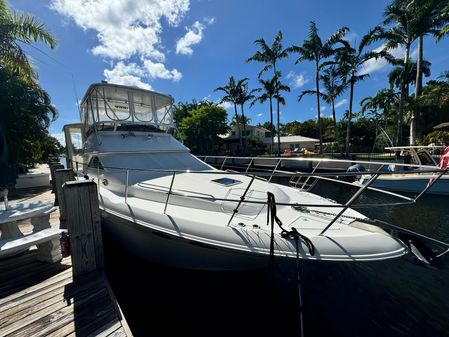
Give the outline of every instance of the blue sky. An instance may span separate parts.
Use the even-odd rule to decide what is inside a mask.
[[[250,89],[257,87],[257,76],[262,65],[257,63],[244,63],[257,49],[253,41],[263,37],[270,45],[278,31],[283,31],[283,46],[300,45],[307,36],[310,21],[314,19],[319,29],[320,36],[325,39],[343,25],[351,28],[347,38],[353,43],[358,41],[368,30],[381,22],[383,10],[390,1],[330,0],[239,0],[166,0],[162,1],[142,0],[125,1],[117,0],[41,0],[37,1],[21,0],[11,0],[11,8],[32,13],[53,33],[59,43],[54,51],[40,44],[25,48],[38,72],[41,85],[50,95],[61,116],[50,127],[50,133],[61,136],[62,125],[79,121],[76,99],[81,99],[89,85],[105,79],[114,83],[138,85],[172,95],[176,102],[206,99],[217,101],[221,98],[219,92],[214,92],[215,88],[225,84],[231,75],[239,78],[250,77]],[[316,104],[313,96],[307,96],[298,104],[297,97],[302,90],[314,89],[314,68],[312,62],[304,62],[294,65],[298,55],[291,55],[288,59],[282,60],[279,65],[285,83],[292,87],[292,92],[285,95],[287,105],[281,108],[281,123],[316,118]],[[366,70],[371,76],[355,88],[355,112],[360,100],[387,86],[387,73],[392,68],[383,61],[370,63]],[[426,37],[424,55],[432,64],[432,79],[449,68],[449,38],[436,44],[432,37]],[[269,120],[268,105],[257,105],[245,108],[253,124]],[[338,99],[337,118],[341,117],[348,104],[348,92]],[[323,103],[322,114],[326,116],[331,113],[330,108]],[[373,49],[382,46],[380,42],[372,45]],[[395,50],[395,55],[400,56],[403,50]],[[413,45],[412,54],[416,51]]]

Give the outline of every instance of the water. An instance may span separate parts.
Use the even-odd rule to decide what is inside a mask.
[[[299,315],[296,271],[274,270],[219,272],[189,271],[170,268],[143,261],[121,250],[105,237],[106,271],[114,291],[135,336],[158,336],[181,335],[206,336],[273,336],[290,335],[299,336]],[[343,262],[301,262],[302,294],[304,309],[304,336],[339,336],[344,337],[367,336],[449,336],[449,257],[444,265],[438,268],[428,268],[411,262],[410,256],[397,259],[372,262],[344,263]],[[449,242],[449,198],[438,196],[424,196],[416,205],[397,208],[369,209],[361,212],[398,225]],[[342,201],[348,198],[348,192],[332,185],[318,184],[313,192]],[[376,193],[361,198],[363,203],[380,197]]]

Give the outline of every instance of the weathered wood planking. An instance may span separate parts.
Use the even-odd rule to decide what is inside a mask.
[[[0,336],[93,336],[133,336],[122,314],[103,272],[99,270],[81,275],[73,280],[70,257],[63,260],[59,268],[50,268],[52,265],[42,263],[25,258],[26,254],[33,255],[33,250],[16,258],[17,266],[11,271],[7,268],[13,266],[14,257],[0,262],[0,270],[9,272],[0,272],[0,286],[5,292],[0,291]],[[35,284],[24,288],[18,283],[27,281],[19,276],[27,274],[29,279],[37,280]],[[37,276],[45,266],[49,267],[46,273],[54,273],[43,281]],[[18,290],[13,293],[9,292],[10,287]],[[60,270],[67,267],[64,271]]]
[[[74,172],[70,169],[57,169],[54,174],[55,180],[55,184],[56,194],[58,198],[59,203],[60,223],[60,228],[67,229],[66,222],[66,206],[62,188],[63,184],[69,181],[74,181],[75,179]]]
[[[103,255],[103,247],[101,233],[101,226],[100,213],[98,205],[98,201],[97,188],[95,182],[87,181],[80,181],[66,182],[63,186],[63,190],[65,201],[68,206],[66,210],[67,220],[67,226],[69,234],[72,255],[73,271],[75,277],[97,269],[103,269],[104,264]]]

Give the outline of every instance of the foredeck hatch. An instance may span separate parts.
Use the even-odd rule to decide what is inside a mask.
[[[217,179],[211,180],[212,182],[225,186],[231,186],[242,183],[241,182],[241,181],[235,179],[227,178],[221,178]]]

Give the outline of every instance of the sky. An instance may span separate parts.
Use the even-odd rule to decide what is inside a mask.
[[[270,46],[279,30],[283,33],[283,48],[302,44],[307,37],[310,21],[315,21],[322,39],[326,39],[339,28],[345,26],[350,29],[346,39],[356,45],[369,29],[381,23],[383,11],[390,1],[331,0],[95,0],[10,0],[11,9],[31,13],[51,31],[59,45],[53,50],[40,43],[23,47],[39,75],[40,86],[49,93],[60,117],[50,125],[50,133],[62,140],[62,125],[79,122],[78,103],[90,84],[106,80],[111,83],[138,86],[174,96],[175,102],[207,99],[218,103],[222,96],[214,89],[227,83],[230,76],[240,79],[249,77],[249,89],[258,87],[257,77],[263,65],[259,62],[244,62],[259,49],[253,42],[263,37]],[[281,123],[317,118],[316,97],[306,96],[298,103],[297,98],[301,90],[314,90],[314,63],[305,61],[295,64],[299,55],[293,54],[279,62],[283,82],[290,86],[292,92],[285,94],[286,105],[281,107]],[[355,87],[354,112],[358,109],[360,100],[388,86],[387,74],[393,68],[382,60],[370,61],[363,70],[369,77]],[[430,36],[425,38],[424,57],[432,63],[432,74],[426,81],[449,69],[449,37],[437,44]],[[269,120],[269,105],[256,104],[252,107],[246,106],[245,113],[251,120],[251,124],[262,123]],[[337,120],[348,109],[349,91],[337,99]],[[331,108],[323,103],[321,116],[331,116]],[[391,51],[397,57],[404,57],[402,48]],[[367,50],[381,48],[382,42],[371,44]],[[412,57],[416,56],[416,43],[412,48]],[[272,75],[269,71],[261,77],[267,79]],[[225,105],[230,115],[234,114],[231,107]]]

